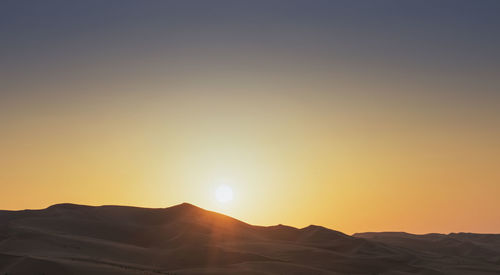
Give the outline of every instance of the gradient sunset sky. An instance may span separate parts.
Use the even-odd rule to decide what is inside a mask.
[[[500,232],[500,1],[97,1],[14,1],[0,1],[0,209],[44,208],[52,204],[66,202],[95,205],[110,204],[162,207],[188,202],[258,225],[286,224],[298,227],[317,224],[348,233],[367,231],[448,232]],[[234,200],[224,205],[214,200],[214,188],[223,181],[234,191]]]

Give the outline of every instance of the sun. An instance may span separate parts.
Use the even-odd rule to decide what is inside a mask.
[[[225,203],[229,202],[233,200],[233,193],[232,188],[226,185],[221,185],[217,187],[215,191],[215,197],[218,202]]]

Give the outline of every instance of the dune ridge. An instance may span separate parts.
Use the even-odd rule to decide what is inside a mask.
[[[89,206],[65,203],[57,204],[41,210],[0,211],[0,274],[189,274],[500,274],[500,235],[464,233],[416,235],[402,232],[357,233],[350,236],[338,231],[315,225],[299,228],[283,225],[267,226],[254,226],[225,215],[205,210],[189,203],[185,203],[166,208],[146,208],[123,206]]]

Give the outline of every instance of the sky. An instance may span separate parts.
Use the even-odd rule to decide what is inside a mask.
[[[349,233],[368,231],[447,232],[473,232],[500,233],[500,34],[500,1],[189,1],[40,1],[10,0],[0,2],[0,209],[37,209],[64,202],[94,205],[114,204],[164,208],[184,201],[258,225],[285,224],[298,227],[316,224]],[[216,189],[221,183],[232,188],[233,200],[223,203],[216,200]]]

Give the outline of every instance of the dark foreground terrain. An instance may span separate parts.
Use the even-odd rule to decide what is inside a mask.
[[[106,206],[96,207],[68,204],[55,205],[43,210],[0,211],[0,274],[47,274],[278,274],[485,274],[500,274],[500,235],[473,234],[463,233],[445,235],[440,234],[415,235],[404,233],[361,233],[351,236],[319,226],[310,226],[300,229],[281,225],[267,227],[253,226],[229,217],[202,209],[187,203],[163,209],[153,209],[117,206]]]

